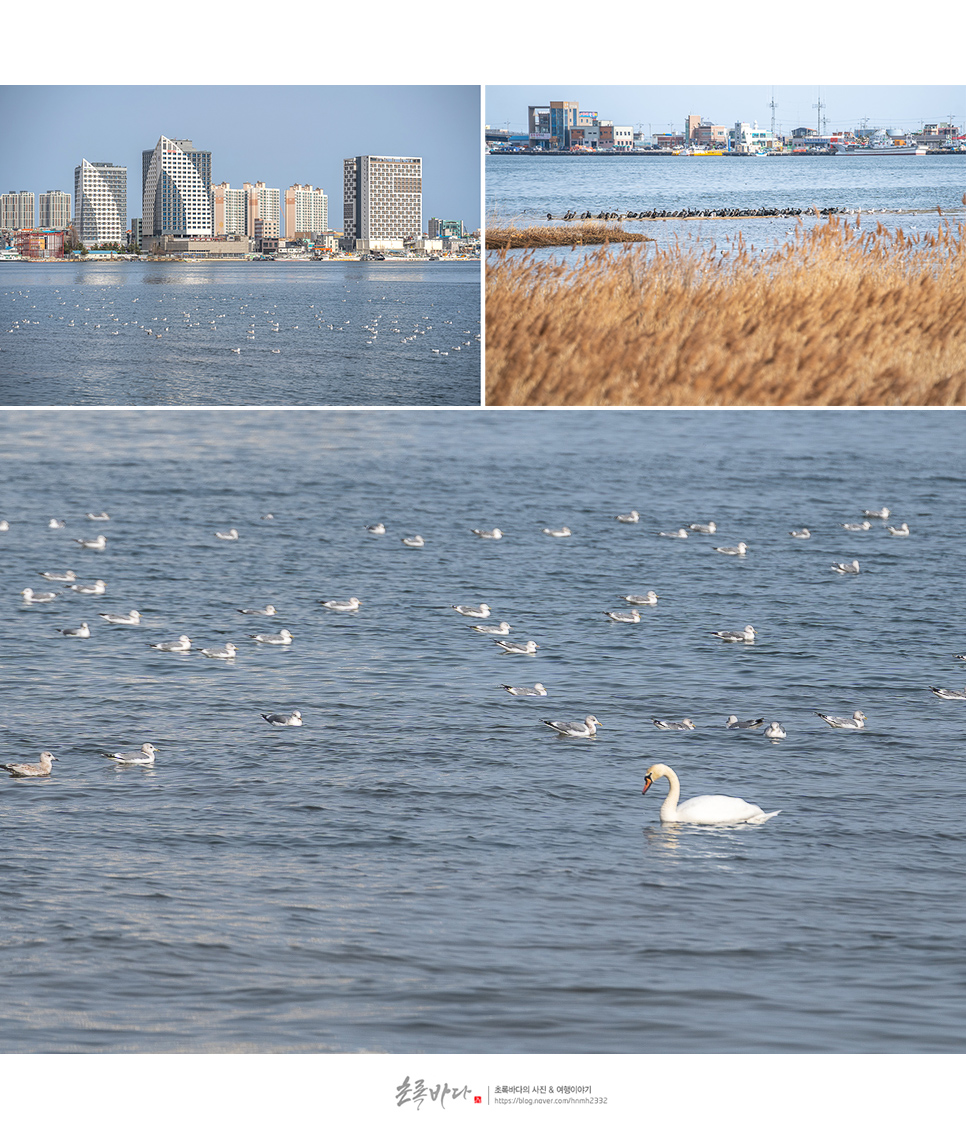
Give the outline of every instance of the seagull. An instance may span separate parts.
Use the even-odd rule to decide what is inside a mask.
[[[727,643],[753,643],[755,639],[756,631],[750,624],[745,626],[744,630],[738,631],[721,631],[713,632],[711,635],[715,636]]]
[[[841,574],[856,574],[860,572],[858,560],[854,560],[850,563],[833,563],[830,568],[834,571]]]
[[[502,531],[498,528],[490,530],[473,529],[471,532],[483,539],[499,539],[503,537]]]
[[[215,537],[222,540],[238,540],[239,536],[237,529],[232,528],[227,532],[215,532]]]
[[[58,632],[65,636],[83,638],[89,638],[91,634],[90,629],[87,623],[83,622],[78,628],[59,629]]]
[[[9,531],[9,522],[6,520],[0,520],[0,531],[4,532]]]
[[[185,652],[191,649],[191,641],[186,635],[182,634],[176,641],[152,643],[148,646],[158,649],[159,651],[178,652]]]
[[[94,539],[72,539],[83,548],[101,551],[105,549],[107,540],[104,535],[99,535]]]
[[[799,530],[793,530],[788,532],[791,537],[798,539],[807,539],[811,537],[810,531],[804,527]]]
[[[336,612],[356,612],[360,607],[361,603],[357,597],[351,597],[346,601],[331,600],[320,603],[325,607]]]
[[[287,645],[292,643],[293,639],[292,635],[288,630],[282,629],[278,634],[262,634],[250,635],[257,643],[277,645]]]
[[[507,621],[502,621],[497,625],[477,625],[471,626],[472,630],[487,634],[498,636],[504,635],[511,631],[512,626]]]
[[[366,526],[367,531],[374,535],[384,535],[386,532],[386,526],[382,523],[378,523]]]
[[[517,687],[505,685],[500,686],[509,693],[516,696],[545,696],[549,694],[543,683],[537,682],[534,686],[530,687],[523,686]]]
[[[871,529],[871,523],[867,520],[861,523],[843,523],[842,527],[850,531],[866,531]]]
[[[515,654],[526,654],[533,655],[539,647],[537,643],[531,640],[523,644],[510,642],[497,639],[496,644],[502,647],[506,653]]]
[[[730,715],[727,720],[725,726],[730,729],[755,729],[763,723],[763,718],[759,718],[751,720],[739,721],[736,716]]]
[[[715,533],[717,528],[715,523],[713,521],[706,524],[690,524],[689,529],[695,532],[706,534],[711,534]]]
[[[87,513],[85,517],[90,521],[107,521],[110,517],[108,513],[104,512],[98,513]]]
[[[275,615],[277,611],[274,605],[269,604],[262,608],[249,608],[238,609],[237,611],[246,615]]]
[[[930,685],[930,689],[940,698],[948,700],[966,700],[966,689],[961,691],[957,690],[952,690],[944,688],[937,688]]]
[[[205,648],[198,650],[205,656],[212,659],[230,660],[235,658],[236,654],[236,646],[230,642],[225,644],[224,648]]]
[[[634,609],[628,611],[605,611],[605,615],[615,622],[626,623],[639,623],[641,618],[638,610]]]
[[[418,534],[412,537],[405,537],[401,539],[402,543],[406,546],[416,548],[423,547],[425,543],[423,538]]]
[[[155,759],[156,747],[150,743],[142,744],[140,751],[123,753],[112,753],[102,752],[106,757],[114,759],[119,764],[144,766],[153,764]]]
[[[727,555],[733,555],[742,556],[746,553],[747,547],[744,542],[739,542],[737,546],[733,547],[714,547],[715,551]]]
[[[899,527],[887,525],[887,529],[892,536],[909,536],[910,532],[908,523],[902,523]]]
[[[289,714],[281,713],[261,714],[262,718],[271,725],[276,726],[303,726],[303,723],[300,711],[294,710]]]
[[[540,721],[556,731],[561,735],[570,737],[587,738],[594,736],[598,726],[602,726],[600,721],[593,715],[588,715],[583,722],[567,722],[546,720]]]
[[[79,594],[92,595],[100,595],[104,593],[106,589],[106,583],[99,579],[93,585],[75,584],[68,585],[67,588]]]
[[[635,509],[630,512],[625,514],[619,514],[616,516],[616,520],[623,523],[635,523],[639,522],[640,518],[639,512]]]
[[[482,603],[478,606],[466,605],[455,605],[450,607],[461,615],[474,618],[485,618],[491,616],[491,611],[488,603]]]
[[[48,776],[51,772],[51,764],[58,758],[48,751],[40,753],[40,761],[36,764],[23,763],[19,764],[6,764],[0,765],[12,775],[20,777],[31,777]]]
[[[21,595],[27,604],[46,602],[51,602],[57,598],[58,594],[54,592],[41,592],[35,593],[30,586],[21,591]]]
[[[764,734],[767,738],[775,740],[785,739],[787,734],[784,728],[779,722],[775,721],[770,723],[765,729]]]
[[[61,573],[55,572],[41,572],[39,575],[49,581],[66,582],[72,582],[76,580],[76,573],[70,569]]]
[[[63,528],[67,525],[64,520],[59,520],[51,518],[48,523],[48,528],[55,529]]]
[[[890,510],[887,508],[883,508],[877,511],[862,511],[865,518],[879,518],[885,520],[890,516]]]
[[[650,590],[644,595],[621,595],[622,599],[634,605],[645,605],[652,606],[657,604],[658,596],[655,591]]]
[[[686,539],[688,536],[688,531],[681,527],[680,529],[674,532],[659,532],[659,536],[667,538],[682,539]]]
[[[558,537],[572,536],[572,532],[569,527],[564,526],[559,528],[543,528],[542,532],[547,536]]]
[[[867,717],[863,712],[856,710],[851,717],[831,716],[818,712],[814,713],[827,722],[831,727],[858,730],[864,728]]]
[[[140,624],[140,616],[139,612],[135,610],[131,610],[127,615],[121,614],[104,613],[98,614],[104,619],[110,623],[114,624],[129,625],[136,625]]]
[[[689,718],[684,718],[681,722],[676,722],[657,719],[652,718],[652,722],[659,730],[695,730],[695,726]]]

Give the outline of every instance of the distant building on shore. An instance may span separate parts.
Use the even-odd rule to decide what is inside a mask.
[[[320,187],[316,188],[310,185],[294,184],[285,191],[285,237],[289,240],[304,238],[312,238],[328,231],[328,207],[327,196]]]
[[[403,250],[407,241],[415,241],[422,233],[422,159],[418,157],[401,157],[365,155],[344,159],[344,242],[347,249],[365,252],[384,250]]]
[[[13,191],[0,195],[0,229],[8,230],[31,229],[35,223],[35,197],[32,191],[23,190],[18,192]]]
[[[78,240],[88,247],[106,243],[126,244],[127,237],[127,167],[105,162],[91,162],[83,158],[81,164],[74,169],[75,183],[74,196],[75,210],[73,227]]]
[[[66,230],[71,222],[71,195],[63,191],[49,190],[39,195],[39,213],[38,224],[41,229]]]
[[[212,237],[211,152],[197,149],[190,140],[174,140],[161,135],[154,149],[142,151],[142,248],[149,253],[155,243],[153,239],[167,235],[184,238]]]

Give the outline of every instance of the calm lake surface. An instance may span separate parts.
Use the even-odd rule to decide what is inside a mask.
[[[0,910],[6,966],[0,977],[0,1039],[6,1052],[219,1050],[460,1053],[961,1052],[966,1048],[966,804],[965,701],[940,701],[928,688],[966,685],[961,522],[966,419],[960,411],[582,410],[305,411],[295,429],[286,411],[80,411],[0,414],[3,621],[0,626],[3,762],[58,756],[49,779],[0,778]],[[692,827],[659,823],[665,782],[640,795],[647,766],[670,763],[689,794],[734,794],[781,813],[759,827]],[[536,656],[507,656],[450,606],[484,602]],[[234,662],[150,649],[185,632],[198,648],[234,642]],[[579,720],[592,713],[603,723],[595,740],[558,738],[540,719]],[[911,536],[842,529],[884,505]],[[781,721],[787,740],[723,728],[728,714]],[[101,754],[147,743],[159,748],[153,768],[122,768]],[[71,568],[80,582],[106,581],[103,597],[78,596],[37,573]],[[649,588],[661,599],[628,626],[603,616]],[[867,714],[866,731],[833,731],[814,712]],[[709,634],[752,623],[756,644],[723,644]],[[296,708],[305,727],[273,730],[260,715]],[[657,533],[715,520],[718,532],[670,541]],[[109,626],[98,613],[141,611],[140,627]],[[289,647],[256,646],[252,633],[292,631]],[[696,731],[658,732],[650,719],[687,717]],[[512,697],[500,686],[539,682],[549,697]],[[329,612],[319,601],[359,597],[357,614]],[[25,586],[59,593],[52,604],[23,604]],[[236,610],[270,603],[277,617],[247,617]],[[842,577],[828,567],[856,558],[862,572]],[[71,539],[107,535],[99,554]],[[740,541],[749,547],[741,559],[713,551]],[[479,540],[470,529],[497,527],[503,540]],[[89,640],[59,633],[88,620]],[[399,539],[419,532],[426,546],[408,550]],[[541,529],[565,525],[573,536],[551,539]],[[614,519],[636,507],[639,524]]]
[[[699,157],[575,157],[489,156],[486,160],[486,198],[488,219],[514,219],[519,224],[540,224],[550,212],[558,217],[568,210],[580,212],[704,209],[811,208],[838,207],[855,223],[855,211],[862,211],[861,224],[866,228],[878,222],[909,234],[932,232],[947,221],[955,225],[966,220],[966,210],[962,198],[966,185],[966,155],[910,157],[793,156],[760,158]],[[677,242],[721,243],[741,232],[747,242],[766,249],[784,243],[795,231],[795,218],[746,218],[740,219],[667,219],[624,222],[627,230],[648,233],[662,248]],[[560,259],[574,259],[567,248],[549,254]],[[802,219],[806,226],[818,222],[814,215]]]
[[[0,264],[0,405],[480,405],[480,262],[389,262],[360,262],[204,264],[131,262],[104,264]]]

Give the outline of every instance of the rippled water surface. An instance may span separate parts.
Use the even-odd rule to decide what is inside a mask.
[[[964,701],[939,701],[928,688],[966,685],[961,519],[966,418],[950,411],[498,411],[268,412],[5,411],[0,422],[2,614],[2,761],[58,756],[49,779],[0,781],[0,926],[6,967],[0,975],[0,1038],[6,1051],[306,1050],[417,1052],[942,1052],[966,1048],[966,949]],[[781,813],[760,827],[692,827],[659,823],[663,783],[641,796],[645,768],[670,763],[688,794],[733,793]],[[481,601],[540,647],[534,657],[507,656],[450,606]],[[237,644],[232,663],[148,648],[186,632],[196,645]],[[64,569],[108,583],[101,598],[46,585],[37,572]],[[593,712],[604,725],[592,741],[557,738],[540,719],[580,719]],[[603,612],[650,588],[660,595],[638,624],[613,624]],[[879,521],[855,534],[841,526],[885,505],[912,535],[894,539]],[[787,740],[722,727],[728,714],[781,721]],[[155,767],[122,769],[100,753],[157,744]],[[833,731],[813,713],[867,713],[866,731]],[[271,729],[259,713],[301,709],[304,728]],[[657,533],[712,519],[716,535],[662,540]],[[754,624],[756,644],[722,644],[709,633]],[[285,627],[295,635],[291,647],[257,646],[249,636]],[[110,627],[97,614],[137,608],[140,627]],[[500,687],[540,680],[548,698],[513,698]],[[695,732],[657,732],[652,717],[695,721]],[[356,595],[359,613],[331,613],[318,602]],[[60,592],[53,604],[23,604],[25,586]],[[278,617],[244,617],[236,609],[269,603]],[[857,558],[862,572],[842,578],[829,565]],[[94,631],[87,641],[61,635],[84,619]],[[106,534],[100,554],[71,541]],[[480,540],[470,530],[496,526],[504,539]],[[563,524],[574,533],[556,540],[540,530]],[[418,532],[426,546],[407,550],[399,539]],[[742,540],[743,559],[714,552]],[[614,518],[636,507],[637,525]],[[213,537],[234,525],[237,542]]]
[[[341,262],[212,264],[208,263],[0,264],[0,404],[15,405],[480,405],[480,267],[478,262],[386,263]]]

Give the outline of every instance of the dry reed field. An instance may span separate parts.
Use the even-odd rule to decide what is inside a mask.
[[[799,224],[793,239],[771,253],[751,253],[739,238],[727,249],[676,248],[660,251],[604,246],[573,267],[527,256],[493,258],[486,271],[486,403],[495,405],[966,405],[966,226],[942,223],[937,233],[912,237],[877,224],[874,230],[835,218],[810,228]]]
[[[485,241],[486,249],[543,248],[558,246],[600,245],[610,242],[644,242],[655,240],[640,233],[626,231],[615,225],[601,223],[596,220],[561,226],[529,226],[519,227],[513,223],[486,228]]]

